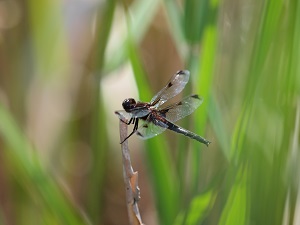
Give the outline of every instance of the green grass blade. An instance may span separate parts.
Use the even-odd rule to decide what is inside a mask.
[[[56,1],[47,0],[43,1],[31,0],[28,2],[30,29],[31,27],[31,38],[34,52],[35,64],[36,75],[41,76],[44,78],[54,78],[54,74],[56,75],[64,73],[66,68],[65,65],[69,64],[68,63],[66,35],[62,21],[63,15],[60,9],[60,3]]]
[[[247,190],[247,181],[248,177],[247,175],[247,171],[242,168],[240,168],[238,173],[237,176],[236,181],[232,187],[228,198],[224,209],[223,210],[219,223],[219,225],[236,225],[247,224],[247,213],[248,207],[247,209],[247,204],[249,204]]]
[[[105,181],[108,153],[109,146],[107,133],[103,128],[103,124],[105,124],[108,116],[105,113],[105,106],[101,94],[100,85],[101,79],[104,75],[103,68],[106,47],[109,39],[113,18],[115,12],[116,4],[116,0],[112,0],[106,2],[101,9],[101,13],[98,13],[97,22],[98,26],[96,30],[95,40],[92,53],[91,61],[91,70],[95,72],[95,79],[98,85],[96,85],[92,92],[94,105],[94,109],[91,113],[91,136],[88,142],[90,142],[93,153],[93,168],[89,174],[87,189],[87,209],[89,217],[93,223],[99,223],[104,215],[102,213],[98,213],[103,211],[103,200],[102,202],[104,187],[103,182]]]
[[[180,9],[180,8],[176,2],[177,1],[168,0],[164,0],[164,3],[167,14],[167,18],[169,25],[170,23],[169,27],[171,27],[170,32],[172,33],[172,37],[175,43],[177,50],[182,58],[184,60],[186,56],[186,48],[184,35],[184,31],[182,26],[183,22],[183,13]]]
[[[207,26],[204,33],[203,42],[203,48],[201,57],[199,58],[200,62],[200,69],[196,81],[197,87],[196,91],[199,95],[203,97],[204,101],[198,110],[196,110],[194,114],[195,118],[195,132],[202,136],[206,136],[204,131],[205,131],[208,115],[208,105],[211,93],[211,88],[213,77],[213,72],[215,60],[216,44],[216,40],[217,34],[216,27],[212,26]],[[192,183],[193,193],[197,193],[199,182],[198,182],[200,163],[200,156],[201,152],[198,150],[206,148],[206,146],[202,145],[200,147],[199,143],[193,142],[192,159]],[[212,138],[208,137],[204,137],[213,142],[215,141]]]
[[[212,207],[214,203],[216,195],[215,194],[213,190],[210,190],[198,195],[192,199],[187,216],[185,224],[188,225],[195,225],[201,223],[204,219],[207,213]]]
[[[202,37],[203,32],[207,23],[208,15],[210,12],[210,4],[209,6],[210,1],[208,0],[199,1],[197,0],[187,0],[183,2],[185,3],[184,10],[185,10],[183,23],[185,38],[187,42],[192,44],[199,43]]]
[[[36,204],[40,206],[40,209],[47,209],[45,214],[46,218],[41,218],[46,222],[51,218],[52,222],[56,224],[87,224],[83,217],[72,205],[70,200],[65,195],[63,191],[46,171],[42,167],[39,162],[40,160],[34,151],[27,139],[18,127],[8,111],[0,104],[0,133],[6,146],[4,150],[4,154],[9,161],[12,175],[22,188],[32,200]],[[40,215],[36,215],[38,219]]]
[[[238,220],[230,216],[231,211],[240,210],[242,216],[245,208],[250,213],[249,217],[254,219],[259,224],[282,224],[286,205],[287,193],[292,182],[285,180],[291,149],[290,142],[295,121],[295,109],[293,100],[297,95],[296,89],[297,81],[295,62],[295,51],[294,46],[299,44],[299,40],[293,39],[296,31],[295,21],[300,12],[296,10],[296,5],[290,4],[288,14],[283,1],[268,1],[263,4],[262,14],[258,17],[254,28],[256,32],[253,38],[253,48],[247,45],[250,57],[243,84],[245,88],[240,90],[238,98],[242,103],[234,129],[230,159],[232,168],[247,165],[249,197],[245,198],[247,209],[242,201],[236,204],[242,208],[236,209],[227,202],[221,220],[221,224],[234,224],[247,223],[247,216]],[[233,185],[239,184],[237,179]],[[286,28],[286,32],[281,31]]]
[[[153,138],[145,143],[146,148],[145,153],[148,164],[148,167],[151,174],[158,211],[160,220],[162,224],[173,224],[174,219],[176,215],[178,208],[178,201],[176,193],[177,191],[177,186],[172,165],[168,147],[165,140],[161,134],[160,136]],[[137,83],[139,95],[141,99],[146,100],[150,100],[152,96],[142,65],[135,46],[132,39],[129,36],[128,43],[128,53],[132,68],[134,72],[135,79]]]
[[[150,25],[154,16],[157,11],[159,4],[159,0],[154,0],[150,1],[144,0],[139,1],[135,1],[129,9],[130,16],[132,16],[131,21],[131,34],[133,39],[135,43],[139,43],[142,39]],[[107,58],[104,65],[104,69],[105,73],[107,73],[113,70],[119,66],[126,61],[127,57],[127,38],[124,38],[119,45],[118,45],[113,49],[111,54],[107,54]]]
[[[212,127],[216,135],[219,144],[221,149],[228,160],[229,160],[230,156],[230,136],[227,131],[225,127],[224,122],[225,119],[222,114],[222,110],[217,101],[214,95],[212,95],[209,102],[208,109],[208,116]]]

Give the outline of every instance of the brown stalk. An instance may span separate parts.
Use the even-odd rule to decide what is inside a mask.
[[[132,167],[131,163],[130,154],[128,146],[128,140],[125,140],[121,145],[122,154],[123,168],[123,174],[125,186],[126,194],[126,200],[129,219],[129,221],[130,225],[143,225],[138,206],[138,202],[140,198],[140,190],[138,186],[138,172],[135,172]],[[121,142],[123,140],[127,137],[128,125],[125,123],[120,119],[120,124],[119,122],[120,130],[120,138]]]

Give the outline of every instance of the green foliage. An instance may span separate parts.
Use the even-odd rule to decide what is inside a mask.
[[[110,188],[119,186],[113,173],[121,174],[119,162],[114,155],[115,143],[109,142],[108,131],[112,120],[117,120],[113,113],[105,111],[106,106],[100,93],[102,78],[119,69],[126,63],[130,64],[141,100],[150,100],[153,93],[163,86],[161,81],[156,89],[149,85],[163,80],[160,65],[175,71],[181,67],[191,71],[191,82],[186,86],[185,94],[196,93],[204,97],[204,102],[189,119],[183,121],[183,126],[213,141],[209,148],[179,135],[170,136],[163,134],[144,142],[145,149],[141,150],[148,169],[139,179],[149,176],[159,223],[164,225],[195,224],[245,225],[252,224],[298,224],[295,220],[299,182],[300,65],[300,5],[297,1],[269,0],[260,2],[197,0],[174,1],[142,0],[122,4],[116,1],[105,1],[95,8],[93,38],[88,54],[76,61],[72,61],[75,56],[70,54],[68,47],[70,39],[65,23],[62,3],[55,1],[37,1],[31,0],[19,5],[25,20],[10,31],[4,30],[0,45],[1,66],[0,73],[7,75],[0,77],[0,129],[1,147],[0,182],[3,186],[4,200],[0,199],[0,224],[114,224],[105,218],[109,215],[119,215],[117,207],[108,207],[105,201],[118,199],[125,206],[125,199],[117,195],[105,194]],[[37,139],[31,132],[37,125],[34,121],[45,123],[53,120],[53,111],[44,106],[56,107],[62,125],[51,133],[51,129],[43,131],[49,135],[50,144],[33,146]],[[70,148],[67,157],[77,159],[72,164],[75,176],[67,175],[60,163],[61,154],[69,143],[79,143],[91,150],[80,154],[77,149]],[[119,25],[114,23],[123,12],[126,23],[126,34],[120,37],[111,50],[106,48],[112,37],[111,30]],[[152,63],[169,50],[176,63],[169,65],[167,61]],[[90,153],[88,172],[83,178],[78,175],[84,170],[81,161]],[[165,46],[147,45],[148,36],[153,43],[166,38]],[[154,46],[156,55],[147,55],[146,49]],[[45,107],[43,120],[36,116]],[[148,194],[141,190],[142,202]],[[82,73],[80,78],[76,78],[76,73]],[[81,66],[72,65],[84,61]],[[62,189],[62,183],[68,188]],[[77,201],[72,200],[73,193]],[[13,202],[9,206],[4,202]],[[118,142],[117,133],[114,140]]]
[[[186,224],[190,225],[197,224],[204,219],[208,210],[210,210],[212,205],[213,205],[215,198],[215,193],[212,192],[214,191],[209,191],[194,197],[192,201],[187,215]]]
[[[42,222],[48,223],[51,219],[56,224],[87,224],[87,223],[78,211],[74,210],[70,201],[63,194],[62,190],[53,179],[54,178],[48,176],[47,171],[42,167],[36,154],[21,131],[17,126],[5,108],[0,105],[0,132],[6,144],[5,159],[12,163],[11,175],[16,179],[19,184],[29,196],[28,197],[34,199],[35,203],[36,204],[44,206],[36,211],[43,214]],[[21,224],[21,218],[18,218],[17,222]],[[27,218],[30,215],[26,215]]]
[[[248,195],[247,194],[247,172],[242,168],[240,168],[237,175],[236,180],[231,189],[220,219],[219,224],[222,225],[229,225],[247,224],[248,219],[247,216],[247,204],[249,204],[249,199],[247,199]]]

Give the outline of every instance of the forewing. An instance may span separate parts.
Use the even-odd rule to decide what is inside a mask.
[[[157,107],[165,103],[168,99],[172,98],[178,94],[183,90],[189,79],[190,73],[189,71],[185,70],[181,71],[179,71],[174,75],[163,89],[162,89],[152,98],[150,103],[153,105],[156,105]]]
[[[197,95],[191,95],[193,96],[188,96],[178,102],[173,104],[166,107],[162,107],[162,109],[158,109],[158,110],[162,116],[163,116],[168,120],[172,122],[175,122],[189,115],[193,112],[202,104],[203,100],[202,98]]]
[[[153,137],[161,133],[167,129],[167,125],[166,127],[161,127],[156,125],[151,122],[140,120],[140,124],[141,124],[138,129],[136,133],[139,136],[143,139],[148,139]]]

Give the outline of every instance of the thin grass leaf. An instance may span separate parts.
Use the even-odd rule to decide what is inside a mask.
[[[246,169],[240,168],[236,178],[236,181],[232,187],[224,209],[223,210],[220,220],[218,224],[221,225],[236,225],[247,224],[248,219],[247,218],[248,205],[247,183],[248,177]]]
[[[240,114],[236,124],[232,138],[231,148],[229,156],[229,159],[234,163],[240,162],[243,148],[244,144],[244,140],[247,132],[249,122],[250,112],[251,112],[248,107],[248,105],[249,104],[245,103]]]
[[[209,210],[210,210],[214,203],[216,195],[215,194],[213,190],[209,190],[193,198],[190,205],[189,210],[187,214],[186,223],[184,224],[189,225],[195,225],[201,223],[205,217],[208,211]]]
[[[38,204],[41,209],[47,209],[47,218],[43,218],[46,220],[52,218],[55,224],[87,224],[79,212],[75,210],[71,203],[67,198],[62,190],[54,181],[39,163],[40,160],[33,149],[27,139],[18,127],[14,120],[6,109],[0,104],[0,133],[6,146],[4,153],[13,168],[11,171],[13,177],[32,199],[34,203]]]
[[[207,23],[208,15],[210,12],[210,1],[208,0],[199,1],[197,0],[187,0],[183,2],[185,3],[184,7],[185,12],[184,15],[183,26],[184,30],[185,38],[188,43],[193,44],[197,43],[201,40],[202,36],[203,31],[204,33],[205,26]]]
[[[199,110],[194,113],[195,119],[195,131],[200,135],[205,136],[205,130],[207,118],[208,108],[208,104],[213,77],[214,66],[215,64],[216,40],[217,34],[216,27],[211,26],[207,26],[204,33],[202,54],[200,58],[199,57],[200,63],[200,70],[197,76],[197,83],[196,81],[197,86],[196,91],[199,95],[203,97],[204,101]],[[193,143],[192,160],[193,158],[192,165],[192,172],[191,170],[193,184],[192,185],[193,189],[193,193],[196,193],[198,188],[198,183],[200,160],[200,153],[199,149],[205,147],[203,146],[199,147],[199,143]],[[215,141],[209,137],[205,138],[213,142]]]
[[[158,9],[159,4],[159,0],[148,1],[146,0],[139,1],[134,1],[130,7],[128,11],[131,18],[131,26],[132,38],[136,44],[140,42],[148,29]],[[127,38],[124,38],[124,40],[112,50],[112,53],[108,55],[104,65],[104,73],[108,73],[118,67],[126,61],[127,57]]]
[[[229,134],[228,134],[224,124],[224,118],[222,114],[220,106],[219,106],[217,101],[214,96],[211,96],[208,106],[208,116],[212,127],[216,135],[219,144],[223,152],[227,159],[231,158],[230,157],[230,144],[229,142],[230,138]]]
[[[42,1],[31,0],[28,1],[30,25],[33,43],[34,54],[36,70],[36,75],[46,78],[53,78],[54,75],[63,74],[65,71],[65,65],[68,64],[66,36],[62,21],[62,14],[60,8],[60,2],[48,0]]]
[[[116,0],[110,0],[112,1],[107,1],[97,16],[98,29],[96,29],[96,35],[92,53],[91,71],[95,71],[95,79],[97,83],[93,92],[94,109],[91,116],[91,136],[91,148],[93,151],[93,161],[94,159],[93,169],[89,174],[89,183],[87,192],[88,210],[90,219],[95,223],[99,223],[103,215],[98,213],[102,211],[103,203],[101,200],[103,197],[103,183],[106,175],[107,157],[109,145],[108,142],[108,136],[106,131],[103,127],[107,120],[107,116],[105,113],[105,106],[101,96],[100,83],[101,79],[104,75],[103,71],[103,67],[105,55],[105,52],[111,29],[113,18],[116,6]]]
[[[177,186],[171,161],[170,153],[163,135],[147,140],[145,145],[147,150],[145,152],[149,170],[151,173],[156,201],[157,206],[160,220],[161,224],[172,225],[178,209],[178,205]],[[141,61],[138,55],[133,39],[129,35],[128,42],[128,53],[132,68],[134,72],[135,79],[137,83],[138,91],[140,98],[144,100],[150,100],[152,96],[142,65]],[[130,35],[132,31],[129,30]],[[129,27],[130,30],[130,24]]]
[[[184,31],[182,26],[183,22],[183,13],[176,1],[168,0],[164,0],[164,3],[167,14],[167,18],[172,35],[177,51],[182,58],[183,62],[186,57],[187,51],[186,53],[186,48],[184,35]]]

